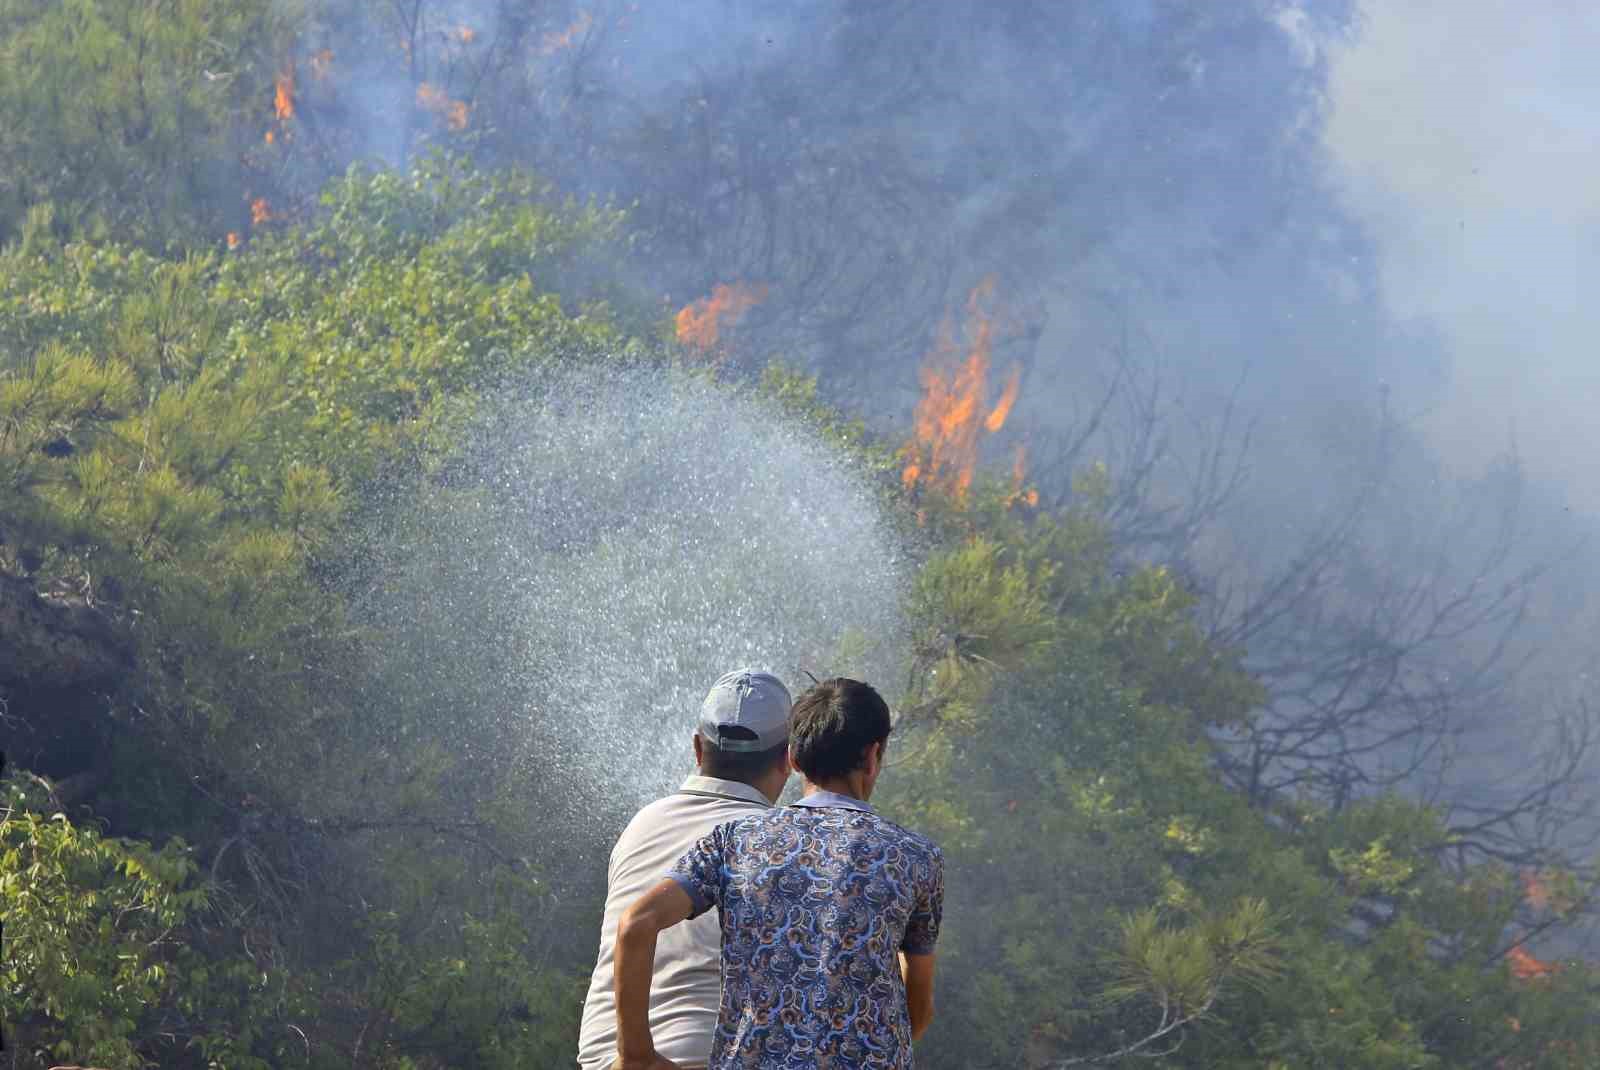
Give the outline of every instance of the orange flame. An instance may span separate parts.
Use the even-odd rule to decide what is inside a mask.
[[[226,234],[226,242],[228,250],[236,250],[240,245],[242,239],[238,232],[231,231]]]
[[[907,448],[908,461],[902,472],[902,482],[909,490],[919,484],[934,487],[961,499],[971,485],[977,463],[980,433],[998,431],[1004,426],[1020,390],[1020,367],[1013,370],[997,404],[985,413],[986,381],[990,365],[995,329],[995,315],[989,310],[995,281],[988,277],[971,291],[967,300],[964,347],[954,339],[948,322],[941,330],[939,338],[920,375],[924,393],[915,410],[913,442]],[[1017,501],[1029,500],[1021,488],[1021,476],[1014,472]]]
[[[1520,876],[1523,892],[1523,899],[1533,910],[1543,910],[1549,907],[1551,902],[1551,894],[1548,885],[1536,871],[1525,871]]]
[[[270,204],[266,198],[259,197],[252,200],[250,207],[252,224],[257,226],[267,223],[274,218]]]
[[[541,54],[547,56],[571,47],[580,36],[588,30],[593,22],[593,17],[584,9],[578,15],[574,22],[560,32],[549,32],[544,35],[541,42]]]
[[[1559,914],[1564,914],[1574,909],[1577,905],[1570,883],[1564,880],[1561,871],[1539,870],[1523,870],[1519,875],[1523,902],[1534,911],[1552,911]]]
[[[1537,958],[1520,945],[1511,949],[1507,956],[1508,965],[1513,976],[1521,980],[1536,980],[1545,978],[1559,971],[1559,964],[1549,962]]]
[[[985,422],[986,430],[992,433],[1000,431],[1003,427],[1016,400],[1019,391],[1021,378],[1021,365],[1014,365],[1001,397]]]
[[[473,28],[463,25],[456,29],[456,36],[462,45],[470,45],[475,41],[477,34]]]
[[[1007,505],[1011,506],[1024,505],[1028,507],[1036,507],[1040,501],[1037,489],[1025,487],[1026,469],[1026,445],[1018,444],[1012,470],[1012,492],[1007,499]],[[1017,381],[1013,376],[1013,384]]]
[[[264,139],[265,143],[269,145],[274,144],[276,139],[275,132],[271,130],[265,131]]]
[[[293,66],[276,76],[274,101],[276,118],[280,121],[285,121],[293,118],[295,114],[294,91],[295,87]]]
[[[440,116],[451,130],[460,131],[468,125],[469,107],[465,102],[451,99],[442,89],[425,82],[419,84],[416,91],[416,98],[418,105]]]
[[[752,307],[762,302],[767,297],[768,289],[764,284],[752,285],[738,283],[731,285],[717,284],[710,297],[700,299],[682,308],[675,317],[676,337],[681,344],[705,354],[715,349],[719,343],[721,330],[734,325]]]

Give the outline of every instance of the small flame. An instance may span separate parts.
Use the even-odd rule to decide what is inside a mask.
[[[468,124],[470,108],[465,102],[452,99],[441,89],[429,83],[419,83],[416,92],[416,98],[418,105],[440,116],[451,130],[458,131],[465,129]]]
[[[1520,946],[1516,946],[1507,955],[1508,965],[1513,976],[1522,980],[1540,980],[1559,971],[1559,964],[1539,959]]]
[[[1569,881],[1563,881],[1560,871],[1536,870],[1523,870],[1519,875],[1523,902],[1534,911],[1551,911],[1561,915],[1571,911],[1578,906]]]
[[[267,223],[274,218],[270,204],[266,198],[259,197],[252,200],[250,207],[252,224],[257,226]]]
[[[477,34],[473,28],[463,25],[456,29],[456,36],[460,43],[464,45],[470,45],[475,41]]]
[[[571,47],[579,37],[585,33],[592,25],[593,19],[588,11],[582,9],[573,23],[560,32],[549,32],[544,35],[541,42],[541,54],[547,56]]]
[[[291,66],[275,78],[275,116],[280,121],[285,121],[293,118],[295,114],[294,92],[295,88],[293,67]]]
[[[768,288],[763,284],[752,285],[738,283],[731,285],[717,284],[710,297],[697,300],[681,309],[675,318],[676,336],[681,344],[708,354],[718,346],[722,329],[733,326],[750,308],[766,299]]]
[[[320,81],[326,79],[330,73],[335,52],[328,48],[323,48],[310,57],[309,64],[313,77]]]
[[[269,130],[265,132],[264,139],[265,143],[269,145],[274,144],[276,139],[275,131]]]
[[[1026,445],[1018,444],[1016,451],[1012,471],[1012,491],[1005,504],[1012,507],[1021,505],[1033,508],[1039,504],[1039,494],[1036,488],[1025,487],[1026,471]]]
[[[242,238],[238,232],[231,231],[226,234],[226,242],[228,250],[235,250],[240,246]]]
[[[1537,872],[1528,871],[1522,873],[1520,878],[1522,884],[1524,901],[1532,908],[1536,910],[1543,910],[1549,907],[1551,902],[1551,895],[1548,885]]]

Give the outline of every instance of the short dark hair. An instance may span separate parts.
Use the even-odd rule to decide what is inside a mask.
[[[699,737],[702,743],[700,767],[702,775],[750,784],[770,772],[787,755],[788,741],[760,751],[745,751],[725,749],[702,733]],[[725,726],[719,728],[720,733],[731,738],[744,738],[743,732],[751,739],[756,738],[754,732],[735,726]]]
[[[789,746],[795,765],[813,782],[842,775],[861,767],[868,746],[886,741],[892,728],[888,705],[875,689],[866,683],[846,678],[831,678],[818,684],[801,696],[791,710]]]

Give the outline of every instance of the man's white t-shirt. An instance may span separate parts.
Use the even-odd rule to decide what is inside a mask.
[[[610,856],[607,894],[598,955],[582,1017],[578,1054],[581,1070],[608,1070],[617,1055],[613,963],[616,930],[622,913],[644,893],[660,881],[681,856],[717,826],[769,808],[770,802],[756,789],[744,783],[691,775],[677,792],[642,808],[620,836]],[[664,931],[658,937],[650,999],[650,1023],[656,1051],[686,1068],[706,1066],[720,1005],[720,921],[714,909],[694,919]]]

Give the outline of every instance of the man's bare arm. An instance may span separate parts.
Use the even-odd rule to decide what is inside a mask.
[[[912,955],[900,952],[900,962],[907,995],[908,1009],[913,1041],[920,1039],[933,1018],[935,957],[933,953]]]
[[[687,892],[674,880],[664,879],[641,896],[621,917],[615,941],[614,976],[618,1046],[617,1070],[678,1070],[675,1064],[659,1056],[654,1049],[649,1023],[649,999],[657,938],[660,932],[689,918],[693,909],[693,902]]]

